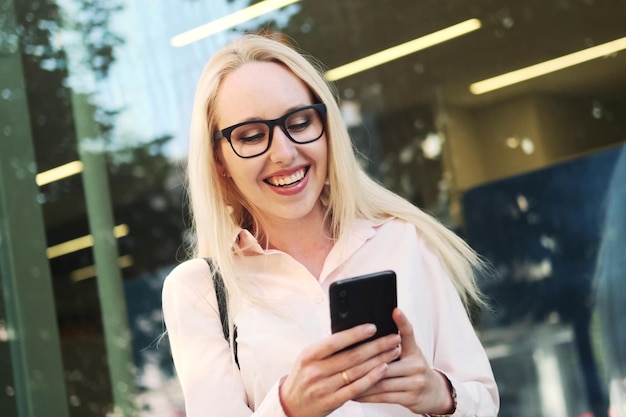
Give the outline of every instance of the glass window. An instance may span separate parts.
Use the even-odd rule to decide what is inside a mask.
[[[626,2],[585,0],[359,1],[301,0],[262,15],[208,32],[206,25],[257,2],[180,0],[117,2],[30,0],[4,2],[0,41],[1,153],[3,204],[17,191],[40,212],[44,229],[28,228],[26,234],[0,228],[2,261],[26,264],[23,252],[17,254],[2,242],[41,240],[32,256],[49,269],[51,291],[46,296],[55,317],[49,324],[58,337],[60,379],[70,416],[101,416],[113,410],[165,417],[184,415],[184,408],[163,329],[160,301],[161,281],[186,255],[187,220],[184,190],[186,144],[195,84],[209,56],[228,41],[246,31],[269,33],[321,60],[335,86],[345,120],[366,169],[379,181],[434,215],[463,237],[493,264],[498,277],[480,281],[494,308],[475,314],[475,326],[490,356],[502,398],[501,416],[626,416],[626,330],[619,320],[625,304],[623,249],[626,231],[623,211],[626,131]],[[0,365],[0,414],[26,416],[22,389],[37,382],[23,378],[17,349],[30,341],[15,333],[32,331],[13,322],[15,270],[0,268]],[[18,184],[5,175],[18,169],[6,152],[12,137],[31,145],[32,189],[8,190]],[[16,211],[1,210],[3,225],[18,221]],[[25,290],[22,302],[34,308],[38,300]]]

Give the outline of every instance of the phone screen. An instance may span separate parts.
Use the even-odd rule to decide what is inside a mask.
[[[394,271],[387,270],[356,277],[339,280],[331,284],[329,288],[329,297],[331,321],[331,331],[335,333],[361,324],[372,323],[376,325],[377,331],[375,335],[360,343],[364,343],[385,335],[399,332],[391,314],[397,305],[397,298],[396,275]]]

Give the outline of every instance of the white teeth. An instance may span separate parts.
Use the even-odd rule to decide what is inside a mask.
[[[305,175],[305,169],[303,169],[287,177],[278,178],[274,178],[268,179],[269,183],[275,186],[285,186],[293,184],[301,180]]]

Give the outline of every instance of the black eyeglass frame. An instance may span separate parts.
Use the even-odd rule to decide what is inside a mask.
[[[242,122],[215,132],[212,138],[216,141],[223,138],[228,141],[233,151],[238,157],[246,159],[256,157],[264,154],[270,149],[273,137],[274,127],[279,126],[283,132],[293,143],[300,144],[307,144],[319,140],[324,133],[326,128],[326,105],[323,103],[318,103],[297,108],[276,119],[270,120],[253,120]],[[238,153],[232,143],[231,139],[231,135],[234,130],[239,127],[251,124],[257,124],[260,123],[267,125],[269,129],[267,148],[261,153],[249,156],[243,156]],[[316,110],[320,116],[322,123],[322,129],[320,133],[316,138],[302,142],[294,139],[289,133],[285,123],[287,119],[295,113],[312,108]]]

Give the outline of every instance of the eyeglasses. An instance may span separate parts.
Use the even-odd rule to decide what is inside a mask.
[[[324,133],[326,110],[325,104],[319,103],[298,108],[275,120],[256,120],[239,123],[214,133],[213,138],[217,140],[224,138],[228,141],[236,155],[242,158],[252,158],[263,154],[271,147],[274,129],[277,125],[293,143],[306,144],[318,140]]]

